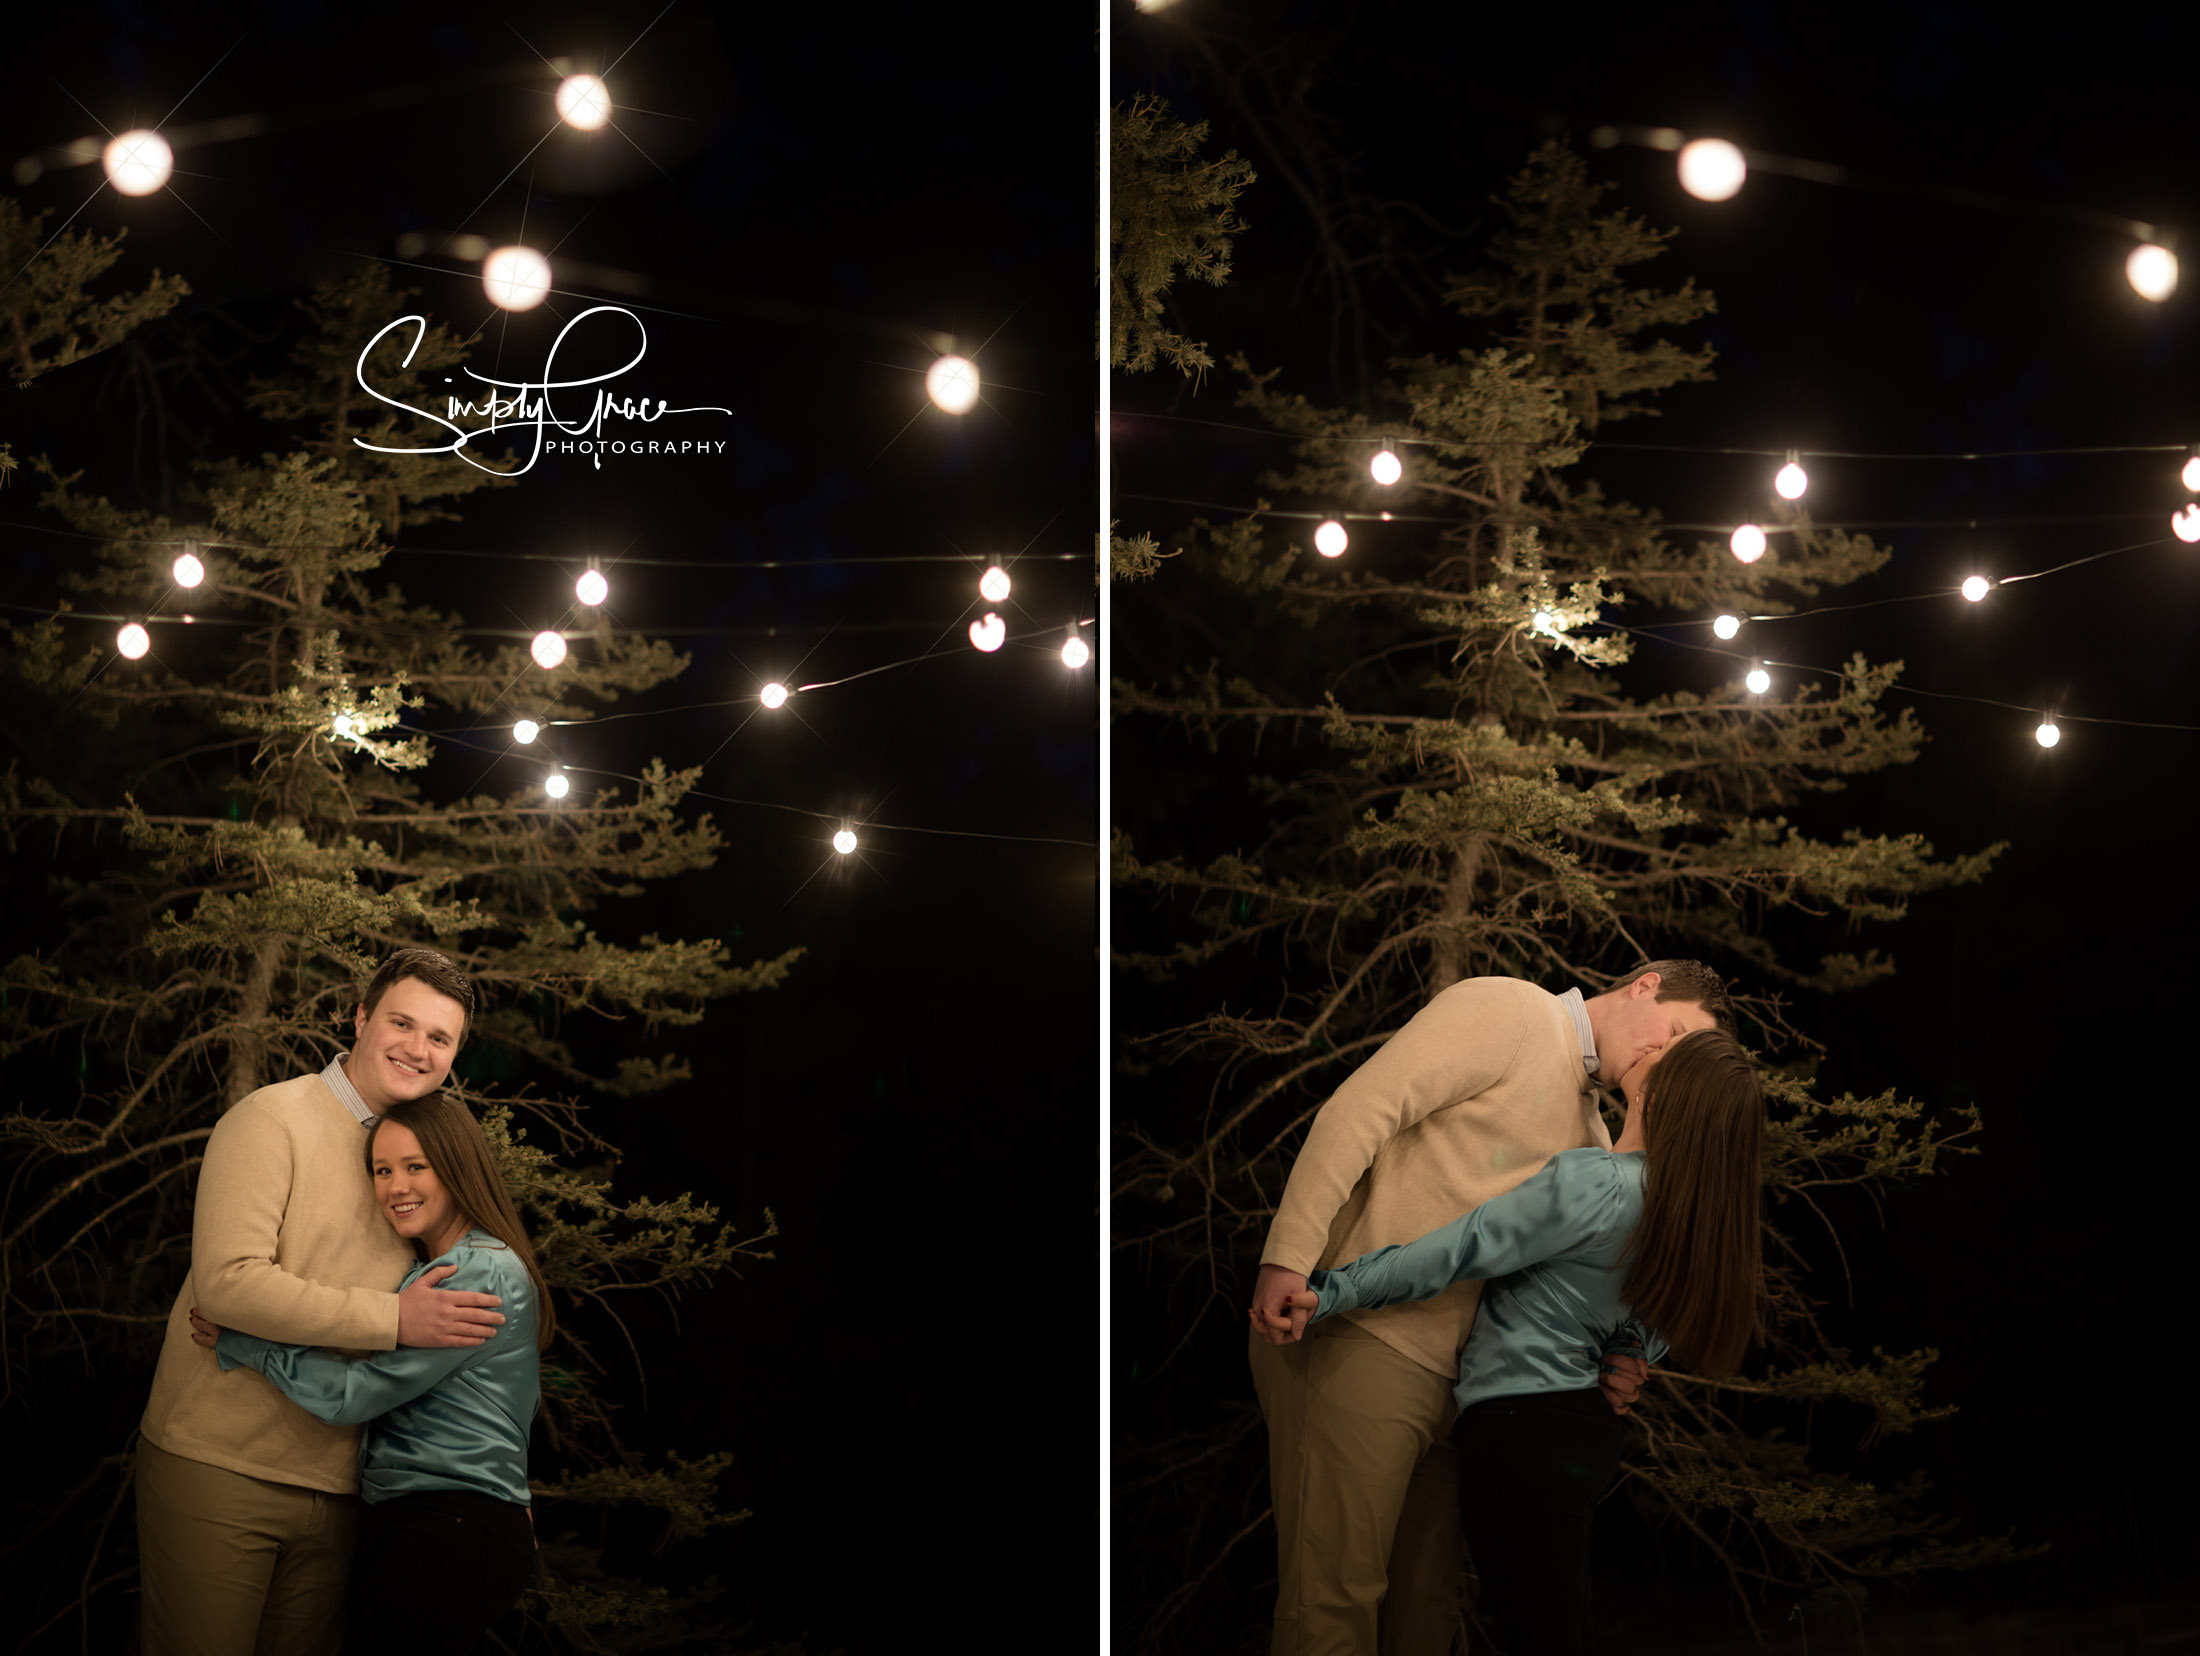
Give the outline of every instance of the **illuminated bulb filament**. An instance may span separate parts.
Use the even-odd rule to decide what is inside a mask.
[[[515,742],[524,745],[533,743],[540,733],[540,725],[535,721],[521,718],[513,727],[512,734]]]
[[[1713,629],[1716,636],[1723,640],[1730,640],[1737,636],[1742,624],[1740,618],[1731,614],[1722,614],[1713,621]]]
[[[200,585],[205,577],[204,564],[194,555],[187,551],[176,558],[172,567],[172,576],[177,585],[187,588],[194,588]]]
[[[1792,500],[1800,498],[1808,488],[1808,475],[1798,462],[1791,460],[1775,476],[1775,491],[1784,499]]]
[[[1992,583],[1985,577],[1973,574],[1963,581],[1961,588],[1962,596],[1973,603],[1982,601],[1991,589]]]
[[[2200,494],[2200,455],[2195,455],[2184,463],[2180,475],[2180,479],[2184,487],[2192,493]]]
[[[530,645],[530,654],[537,665],[546,670],[554,669],[564,661],[567,655],[567,643],[557,631],[546,630],[536,635]]]
[[[980,393],[980,377],[973,363],[962,357],[949,355],[938,358],[927,371],[925,385],[927,396],[944,412],[960,415],[975,405]]]
[[[1745,683],[1749,691],[1754,694],[1764,694],[1769,690],[1771,683],[1769,672],[1760,667],[1751,670],[1746,676]]]
[[[783,684],[775,682],[765,684],[761,691],[759,699],[766,709],[775,710],[785,705],[790,693]]]
[[[141,659],[148,653],[150,646],[149,632],[140,624],[133,622],[124,625],[118,632],[116,646],[120,654],[131,660]]]
[[[1744,524],[1737,527],[1730,537],[1730,548],[1737,559],[1746,564],[1755,562],[1765,552],[1767,543],[1764,531],[1754,524]]]
[[[971,643],[982,652],[992,652],[1000,649],[1005,640],[1005,625],[996,613],[988,612],[981,620],[971,623],[968,630]]]
[[[582,574],[576,581],[575,592],[580,603],[592,607],[602,604],[608,596],[608,581],[598,570],[590,569]]]
[[[2042,748],[2052,748],[2060,741],[2059,727],[2049,718],[2045,718],[2035,731],[2035,739]]]
[[[985,570],[979,584],[982,597],[988,602],[997,603],[1006,599],[1011,589],[1011,580],[1004,570],[996,565]]]
[[[546,794],[553,799],[561,799],[567,796],[570,786],[566,776],[553,773],[546,779],[544,786]]]
[[[2126,266],[2127,279],[2135,291],[2143,298],[2153,302],[2165,301],[2176,289],[2178,278],[2178,259],[2169,250],[2152,244],[2142,244],[2129,255]]]
[[[1065,666],[1073,670],[1082,668],[1090,660],[1090,650],[1082,639],[1073,632],[1063,645],[1061,655]]]
[[[857,837],[852,830],[844,828],[835,833],[832,843],[837,853],[844,855],[851,854],[857,847]]]
[[[1319,525],[1314,535],[1315,548],[1321,556],[1332,558],[1340,556],[1347,549],[1348,537],[1343,525],[1333,519]]]
[[[2188,543],[2200,542],[2200,503],[2190,504],[2182,511],[2173,515],[2171,521],[2173,532],[2179,539]]]
[[[109,182],[120,193],[132,196],[144,196],[160,189],[171,177],[173,162],[172,150],[165,140],[152,131],[140,129],[126,132],[111,140],[102,151],[102,164]]]
[[[356,727],[353,718],[348,714],[338,714],[333,721],[334,734],[339,737],[347,738],[356,736]]]
[[[499,248],[489,253],[483,263],[483,285],[491,301],[499,307],[513,311],[524,311],[542,303],[552,288],[552,275],[549,261],[541,254],[527,247],[515,245]]]
[[[1699,139],[1682,146],[1678,159],[1679,178],[1683,188],[1693,196],[1706,201],[1724,201],[1737,194],[1746,180],[1747,168],[1742,152],[1730,142],[1717,139]]]
[[[1374,456],[1370,466],[1372,478],[1378,485],[1388,486],[1396,484],[1402,476],[1402,463],[1394,453],[1386,449]]]
[[[604,81],[595,76],[579,74],[568,77],[560,85],[555,96],[555,106],[558,116],[576,129],[590,131],[600,129],[610,118],[610,102]]]

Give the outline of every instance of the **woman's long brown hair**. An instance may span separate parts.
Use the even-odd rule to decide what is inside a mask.
[[[375,1160],[374,1140],[383,1124],[403,1125],[415,1135],[429,1165],[469,1223],[495,1237],[513,1252],[532,1280],[538,1310],[536,1343],[538,1351],[547,1347],[555,1331],[555,1315],[539,1265],[484,1132],[468,1110],[439,1091],[389,1106],[369,1131],[366,1155],[370,1178]]]
[[[1691,1032],[1667,1047],[1648,1077],[1642,1103],[1646,1159],[1644,1207],[1626,1253],[1625,1299],[1699,1374],[1722,1375],[1735,1371],[1761,1323],[1763,1096],[1754,1065],[1733,1038],[1715,1029]]]

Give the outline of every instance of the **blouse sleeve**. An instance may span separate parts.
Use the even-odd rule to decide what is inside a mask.
[[[319,1348],[270,1341],[225,1328],[214,1348],[222,1370],[248,1367],[260,1373],[300,1407],[321,1420],[338,1425],[362,1424],[421,1396],[450,1376],[481,1364],[516,1338],[532,1338],[531,1318],[512,1318],[496,1328],[486,1342],[466,1348],[400,1348],[351,1359]],[[495,1256],[485,1249],[461,1246],[442,1258],[458,1267],[440,1287],[499,1294],[510,1312],[518,1297]]]
[[[1319,1297],[1314,1322],[1343,1310],[1366,1309],[1428,1298],[1459,1281],[1495,1278],[1546,1260],[1563,1259],[1600,1241],[1621,1194],[1606,1151],[1573,1151],[1555,1156],[1531,1178],[1412,1243],[1383,1247],[1332,1270],[1315,1270],[1307,1280]]]

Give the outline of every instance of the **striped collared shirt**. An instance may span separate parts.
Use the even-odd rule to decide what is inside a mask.
[[[345,1106],[365,1128],[371,1128],[378,1118],[361,1097],[345,1070],[349,1054],[341,1053],[321,1072],[322,1078]]]
[[[1580,1044],[1583,1063],[1586,1074],[1593,1079],[1598,1075],[1600,1064],[1593,1030],[1587,1015],[1582,991],[1577,988],[1566,991],[1558,997],[1572,1019]]]

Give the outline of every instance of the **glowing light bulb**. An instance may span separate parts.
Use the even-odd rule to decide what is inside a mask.
[[[2044,719],[2034,732],[2035,740],[2043,749],[2055,747],[2060,739],[2059,727],[2049,717]]]
[[[1992,583],[1985,577],[1975,574],[1966,578],[1961,585],[1962,596],[1973,603],[1982,601],[1991,589]]]
[[[605,83],[596,76],[578,73],[561,82],[554,97],[557,115],[576,129],[590,132],[599,129],[610,119],[611,105]]]
[[[982,652],[997,651],[1005,641],[1005,625],[996,613],[988,612],[981,620],[969,624],[969,636],[973,645]]]
[[[1348,543],[1347,533],[1339,521],[1331,520],[1320,524],[1314,534],[1315,548],[1321,556],[1332,558],[1338,557],[1346,550]]]
[[[1548,610],[1539,610],[1534,613],[1531,622],[1533,630],[1544,633],[1555,632],[1554,618]]]
[[[333,731],[336,736],[342,738],[351,738],[357,734],[356,725],[351,715],[339,713],[333,720]]]
[[[506,310],[523,311],[542,303],[552,289],[552,275],[549,261],[541,254],[525,246],[514,245],[495,249],[484,258],[482,278],[484,288],[493,303]]]
[[[1792,459],[1776,474],[1774,486],[1778,494],[1784,499],[1793,500],[1800,498],[1808,488],[1808,475],[1796,460]]]
[[[857,836],[850,829],[844,828],[834,834],[832,844],[837,853],[844,855],[851,854],[857,847]]]
[[[581,604],[593,607],[602,604],[608,596],[608,582],[600,572],[592,568],[582,574],[577,580],[575,586],[576,597]]]
[[[537,665],[546,670],[556,669],[567,657],[567,643],[559,633],[546,630],[536,635],[530,643],[530,654]]]
[[[763,706],[767,709],[775,710],[784,706],[789,696],[789,691],[782,683],[772,682],[766,684],[761,690],[759,698]]]
[[[1771,683],[1770,675],[1763,667],[1751,669],[1745,678],[1745,685],[1752,694],[1764,694],[1769,690]]]
[[[540,734],[540,726],[535,720],[521,719],[513,725],[512,734],[515,742],[524,745],[533,743]]]
[[[1370,468],[1373,479],[1378,485],[1388,486],[1396,484],[1402,476],[1402,464],[1396,454],[1386,449],[1373,456]]]
[[[194,588],[200,585],[205,577],[205,568],[202,561],[188,551],[176,557],[172,567],[172,576],[177,585],[187,588]]]
[[[132,621],[118,630],[116,648],[125,658],[133,660],[141,659],[148,653],[150,646],[149,634],[146,627]]]
[[[1073,670],[1082,668],[1090,660],[1090,650],[1081,637],[1073,631],[1062,647],[1061,656],[1065,666]]]
[[[562,799],[569,793],[570,787],[568,779],[560,774],[553,773],[545,780],[544,789],[547,795],[554,799]]]
[[[2178,259],[2167,248],[2143,243],[2128,256],[2126,266],[2127,278],[2133,288],[2141,297],[2153,302],[2165,301],[2175,290],[2178,278]]]
[[[1742,153],[1733,143],[1718,139],[1699,139],[1682,146],[1678,159],[1679,180],[1683,188],[1693,196],[1706,201],[1723,201],[1731,198],[1742,188],[1748,170]]]
[[[962,414],[975,405],[980,393],[980,376],[974,364],[962,357],[947,355],[939,358],[932,364],[925,377],[925,391],[936,406],[951,414]]]
[[[1746,564],[1753,563],[1763,555],[1767,546],[1766,536],[1761,528],[1753,524],[1744,524],[1737,527],[1730,537],[1730,548],[1737,559]]]
[[[2200,542],[2200,503],[2190,504],[2182,511],[2173,515],[2171,521],[2173,531],[2179,539],[2188,543]]]
[[[120,193],[132,196],[148,195],[160,189],[172,175],[173,153],[167,142],[153,131],[141,129],[127,132],[111,140],[102,151],[102,165],[110,184]]]
[[[1011,589],[1011,581],[1005,570],[993,565],[984,571],[979,584],[982,597],[989,602],[997,603],[1006,599]]]
[[[2180,474],[2180,479],[2184,487],[2193,493],[2200,494],[2200,453],[2185,462]]]
[[[1720,614],[1712,623],[1715,636],[1723,640],[1730,640],[1737,636],[1742,624],[1741,619],[1731,614]]]

